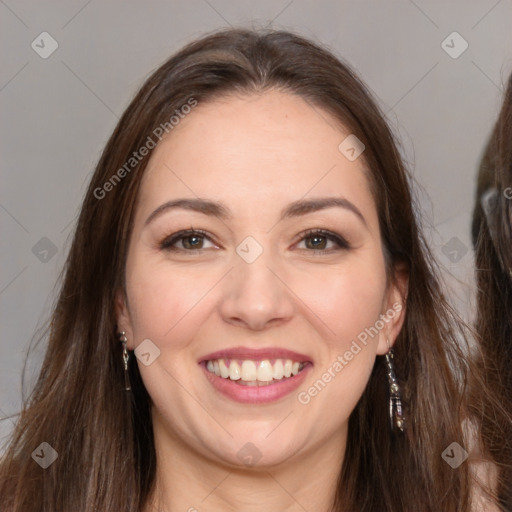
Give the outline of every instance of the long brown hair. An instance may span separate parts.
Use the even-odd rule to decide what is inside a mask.
[[[489,389],[499,398],[502,407],[496,407],[493,401],[483,396],[481,426],[484,451],[490,454],[499,469],[500,475],[497,491],[500,503],[505,510],[512,511],[512,77],[511,73],[500,113],[488,142],[480,165],[477,194],[473,217],[473,239],[476,255],[476,275],[478,288],[476,328],[478,332],[481,350],[481,364],[487,368],[486,375]]]
[[[127,108],[106,145],[86,193],[67,262],[59,297],[51,322],[47,352],[37,384],[18,421],[0,470],[0,494],[13,512],[33,512],[35,503],[41,503],[40,510],[59,512],[71,510],[140,512],[154,486],[156,463],[150,412],[151,402],[135,364],[131,366],[132,393],[125,393],[114,309],[114,292],[124,285],[124,269],[137,194],[149,156],[136,164],[106,191],[105,184],[145,144],[151,134],[192,98],[200,104],[227,93],[258,93],[274,88],[294,94],[331,114],[365,144],[364,157],[378,211],[384,248],[389,260],[389,279],[398,263],[407,266],[410,278],[404,327],[394,344],[396,367],[407,424],[405,436],[390,430],[388,414],[388,388],[383,357],[378,357],[366,389],[349,421],[349,437],[333,511],[376,512],[448,512],[469,510],[470,481],[467,463],[454,470],[440,456],[452,442],[465,443],[461,426],[465,411],[463,399],[468,363],[458,341],[463,339],[456,319],[440,289],[432,259],[418,227],[408,177],[393,136],[370,93],[350,69],[326,49],[289,32],[234,29],[217,32],[189,44],[158,68],[146,81]],[[32,460],[31,453],[44,441],[58,451],[58,459],[44,471]]]

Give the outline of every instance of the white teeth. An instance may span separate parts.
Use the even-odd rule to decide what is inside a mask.
[[[221,376],[223,378],[229,378],[230,372],[223,359],[220,359],[218,362],[219,364]]]
[[[292,372],[292,361],[288,359],[288,360],[285,361],[284,368],[284,376],[287,377],[287,378],[291,376]]]
[[[284,376],[284,369],[282,361],[279,358],[275,363],[273,367],[273,378],[277,380],[281,380]]]
[[[248,360],[244,360],[242,364],[241,369],[241,379],[244,381],[252,381],[256,380],[257,375],[256,364],[252,361]]]
[[[302,363],[288,359],[275,359],[273,366],[270,360],[255,361],[251,360],[228,360],[229,368],[224,359],[210,360],[206,362],[206,367],[208,371],[222,378],[237,381],[239,380],[247,385],[257,385],[257,383],[270,383],[274,380],[279,380],[296,375],[303,369],[305,363]]]
[[[231,361],[229,369],[229,376],[230,380],[240,380],[241,378],[241,372],[240,365],[235,361]]]
[[[257,374],[257,380],[264,382],[269,382],[273,380],[273,369],[271,364],[269,360],[264,360],[259,363]],[[256,379],[251,379],[254,380]]]

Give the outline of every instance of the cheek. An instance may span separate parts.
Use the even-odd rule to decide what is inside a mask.
[[[296,286],[297,294],[325,324],[326,338],[337,350],[341,350],[367,328],[373,326],[378,319],[381,312],[386,288],[386,276],[383,262],[376,259],[366,262],[362,258],[337,269],[323,269],[317,272],[313,271],[299,279]]]
[[[210,274],[199,279],[196,272],[194,279],[189,272],[182,272],[178,269],[170,270],[164,261],[150,265],[146,259],[143,263],[141,257],[138,262],[136,259],[128,269],[127,275],[128,281],[128,294],[130,302],[130,310],[135,339],[140,341],[145,338],[150,338],[157,343],[171,337],[176,340],[183,339],[176,333],[190,327],[189,315],[205,296],[214,283],[214,276]]]
[[[384,261],[373,255],[367,254],[353,260],[335,270],[330,269],[322,276],[314,272],[297,281],[297,286],[300,286],[298,294],[321,321],[315,323],[321,331],[321,347],[318,352],[321,357],[316,366],[314,378],[301,391],[299,402],[303,404],[307,403],[318,409],[318,414],[323,410],[330,410],[331,404],[336,403],[335,418],[347,418],[359,400],[367,384],[375,362],[379,329],[375,327],[380,317],[386,289],[386,277]]]
[[[378,271],[379,267],[375,266],[373,271],[357,272],[354,267],[345,271],[331,274],[330,279],[321,289],[304,283],[301,293],[309,298],[305,301],[308,305],[322,321],[322,349],[317,352],[322,356],[316,365],[314,377],[299,392],[298,399],[300,404],[306,404],[306,409],[314,415],[325,415],[325,411],[330,411],[332,426],[347,419],[355,407],[368,383],[375,362],[378,334],[375,326],[382,311],[382,304],[386,283],[384,270]]]

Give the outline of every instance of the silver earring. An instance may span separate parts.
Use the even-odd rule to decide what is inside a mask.
[[[124,370],[125,386],[126,392],[131,390],[128,368],[129,353],[128,353],[126,345],[127,341],[127,338],[124,331],[118,334],[121,342],[123,346],[123,352],[122,354]]]
[[[400,390],[395,374],[393,361],[394,357],[394,353],[391,347],[386,355],[387,373],[390,390],[389,407],[389,412],[391,428],[393,431],[395,427],[402,432],[404,432],[405,424],[405,419],[403,415]],[[389,348],[389,341],[388,346]]]

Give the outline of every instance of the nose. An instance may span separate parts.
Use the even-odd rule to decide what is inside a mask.
[[[267,259],[265,251],[254,263],[248,263],[242,261],[229,273],[225,282],[220,307],[220,313],[225,321],[231,324],[253,330],[263,330],[271,325],[277,325],[285,323],[292,317],[294,311],[293,294],[286,284],[286,278],[275,269],[276,265]]]

